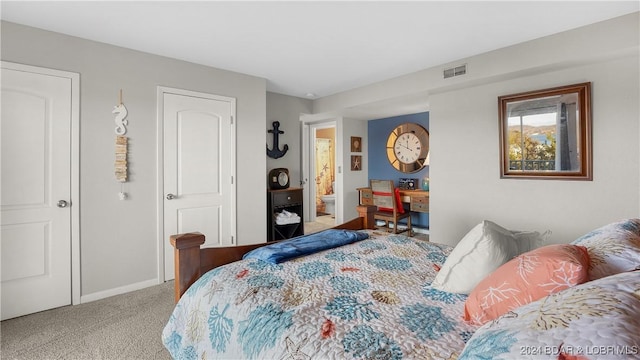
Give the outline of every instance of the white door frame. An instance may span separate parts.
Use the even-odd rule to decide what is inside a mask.
[[[304,178],[307,180],[304,195],[307,197],[303,200],[306,205],[306,211],[308,211],[308,217],[305,217],[306,221],[312,222],[316,220],[316,215],[315,196],[316,188],[315,179],[316,175],[315,164],[315,151],[316,129],[335,128],[335,137],[334,141],[335,151],[334,171],[336,175],[335,178],[336,187],[333,189],[336,197],[336,210],[335,219],[337,225],[339,220],[338,211],[339,211],[338,206],[338,198],[340,195],[340,187],[338,179],[339,174],[338,143],[339,136],[338,131],[337,121],[333,119],[332,120],[310,123],[303,123],[303,150],[302,154],[303,160]]]
[[[160,284],[164,282],[165,276],[165,247],[169,246],[169,237],[172,234],[164,234],[164,136],[164,94],[172,94],[233,102],[232,116],[233,126],[235,130],[236,117],[235,98],[199,92],[162,86],[157,86],[157,148],[156,153],[157,161],[157,204],[157,256],[158,260],[157,267],[157,283]],[[236,239],[237,235],[237,222],[236,207],[237,195],[234,189],[231,198],[231,228],[232,238]],[[234,135],[231,140],[231,155],[233,159],[231,171],[234,185],[236,181],[236,136],[234,131]],[[236,245],[237,240],[233,240]]]
[[[80,193],[79,188],[80,178],[79,174],[80,162],[80,150],[79,146],[80,132],[80,74],[76,73],[39,67],[4,61],[1,61],[2,68],[28,72],[71,79],[71,120],[70,139],[71,145],[70,174],[70,184],[71,242],[71,284],[72,294],[71,294],[72,306],[81,303],[81,273],[80,250]]]

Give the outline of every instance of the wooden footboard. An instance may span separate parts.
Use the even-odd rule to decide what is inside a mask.
[[[203,274],[212,269],[235,261],[241,260],[244,254],[254,249],[273,243],[273,242],[240,246],[209,248],[201,248],[205,241],[205,236],[200,233],[187,233],[170,236],[170,242],[174,247],[175,285],[174,295],[176,303],[185,291]],[[348,222],[332,227],[335,229],[344,229],[357,230],[369,228],[373,228],[373,222],[361,213],[361,216]]]

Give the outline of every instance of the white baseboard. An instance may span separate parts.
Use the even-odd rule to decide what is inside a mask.
[[[132,284],[121,287],[111,289],[90,294],[85,295],[81,295],[80,299],[80,303],[85,303],[94,301],[117,295],[123,294],[129,292],[143,289],[152,286],[158,285],[158,279],[152,279]]]

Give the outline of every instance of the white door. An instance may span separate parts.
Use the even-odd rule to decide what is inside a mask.
[[[1,78],[1,251],[1,316],[2,320],[52,308],[71,304],[71,205],[71,177],[72,80],[67,77],[61,77],[13,69],[3,63]]]
[[[164,246],[165,280],[174,279],[174,263],[173,248],[169,243],[169,237],[174,234],[198,231],[205,235],[207,247],[233,245],[236,232],[235,199],[235,126],[233,122],[235,115],[235,99],[192,92],[172,93],[167,91],[162,93],[163,111],[164,201]]]

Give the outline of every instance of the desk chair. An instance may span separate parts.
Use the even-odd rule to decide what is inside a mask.
[[[393,233],[396,234],[401,232],[408,231],[408,236],[412,236],[411,215],[409,211],[405,211],[403,207],[398,189],[394,187],[394,182],[391,180],[372,180],[369,181],[373,197],[373,204],[378,207],[374,215],[374,220],[380,220],[384,221],[387,232],[390,232],[389,222],[394,222]],[[398,231],[399,220],[407,218],[407,230]]]

